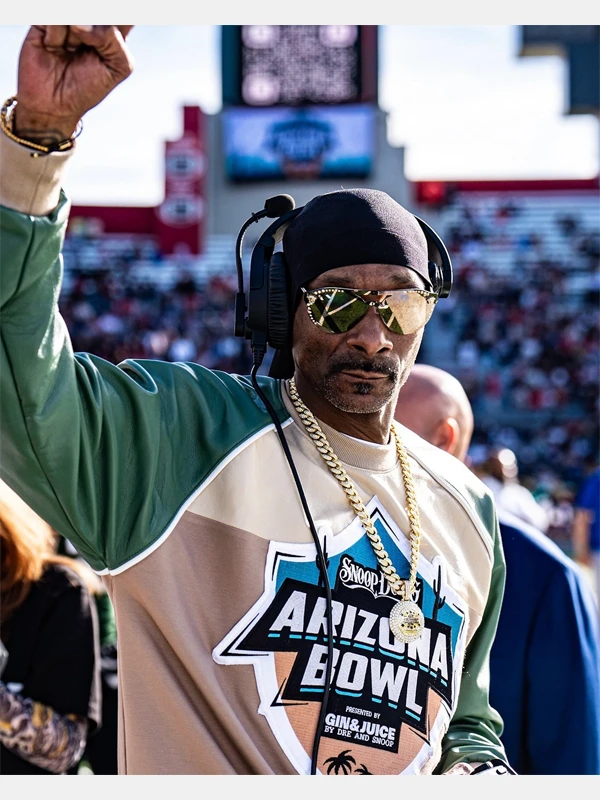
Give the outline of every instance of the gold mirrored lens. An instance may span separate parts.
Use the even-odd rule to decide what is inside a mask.
[[[310,318],[315,324],[332,333],[344,333],[358,323],[366,314],[370,306],[375,307],[385,325],[394,333],[403,334],[415,333],[430,320],[438,296],[428,292],[419,290],[395,290],[388,292],[375,292],[328,287],[316,290],[306,290],[304,296],[307,303]]]
[[[343,333],[352,327],[367,313],[369,306],[361,298],[347,290],[333,288],[331,289],[323,289],[310,293],[306,297],[311,318],[316,324],[333,333]]]
[[[405,334],[410,334],[414,333],[424,326],[430,319],[436,303],[436,296],[425,292],[402,290],[398,290],[390,293],[385,299],[385,305],[379,309],[380,316],[389,329],[396,333]]]

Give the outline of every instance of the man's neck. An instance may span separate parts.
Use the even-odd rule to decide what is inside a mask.
[[[392,400],[377,412],[363,414],[344,412],[333,405],[319,393],[303,378],[302,374],[296,371],[295,379],[298,392],[303,402],[318,419],[335,430],[350,436],[379,444],[387,444],[390,439],[391,426],[393,419],[393,412],[394,404]]]

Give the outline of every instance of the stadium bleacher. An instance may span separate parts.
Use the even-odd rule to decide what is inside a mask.
[[[597,387],[600,361],[598,313],[600,245],[600,203],[597,189],[550,191],[476,191],[471,185],[468,191],[453,191],[446,202],[432,212],[422,211],[446,241],[453,263],[456,281],[450,298],[441,302],[426,330],[420,358],[450,371],[464,383],[478,420],[473,439],[474,452],[500,442],[517,453],[523,482],[551,503],[573,492],[587,464],[598,458],[598,410]],[[246,373],[251,365],[247,343],[233,337],[233,310],[237,279],[234,257],[235,235],[206,235],[203,254],[160,254],[155,240],[145,235],[103,234],[100,226],[70,230],[64,248],[65,278],[60,303],[76,349],[90,351],[116,362],[128,357],[194,360],[218,369]],[[252,244],[250,238],[243,255],[247,267]]]
[[[476,191],[456,191],[437,210],[436,226],[450,250],[455,273],[455,285],[450,300],[441,302],[425,334],[425,359],[455,374],[464,385],[475,410],[476,426],[473,439],[473,454],[478,454],[499,443],[513,450],[519,459],[521,480],[557,510],[553,536],[560,541],[571,523],[564,515],[565,503],[590,465],[597,462],[599,434],[598,379],[600,368],[598,299],[600,286],[600,201],[598,189],[554,191]]]

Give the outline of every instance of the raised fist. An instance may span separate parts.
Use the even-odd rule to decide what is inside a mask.
[[[13,131],[24,139],[45,143],[64,140],[70,138],[84,114],[99,103],[121,82],[128,77],[133,68],[133,61],[125,42],[126,37],[133,26],[59,26],[36,26],[30,28],[21,48],[18,71],[17,105],[13,116]]]

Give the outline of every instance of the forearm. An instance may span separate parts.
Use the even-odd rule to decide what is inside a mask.
[[[493,759],[507,760],[500,737],[503,725],[501,717],[489,704],[489,657],[496,631],[504,592],[505,578],[505,564],[495,512],[487,525],[493,531],[494,547],[494,560],[487,602],[481,622],[467,647],[458,702],[447,733],[444,739],[442,756],[439,772],[448,772],[459,763],[464,762],[472,766]]]
[[[7,749],[36,766],[56,774],[64,773],[79,761],[85,748],[87,735],[87,720],[73,715],[60,715],[50,707],[13,693],[0,680],[0,741]]]
[[[479,629],[467,652],[467,656],[463,670],[462,683],[457,707],[444,740],[440,771],[445,773],[449,772],[460,763],[466,763],[473,767],[491,759],[499,759],[506,762],[507,758],[500,737],[503,728],[501,716],[489,705],[488,630]]]

